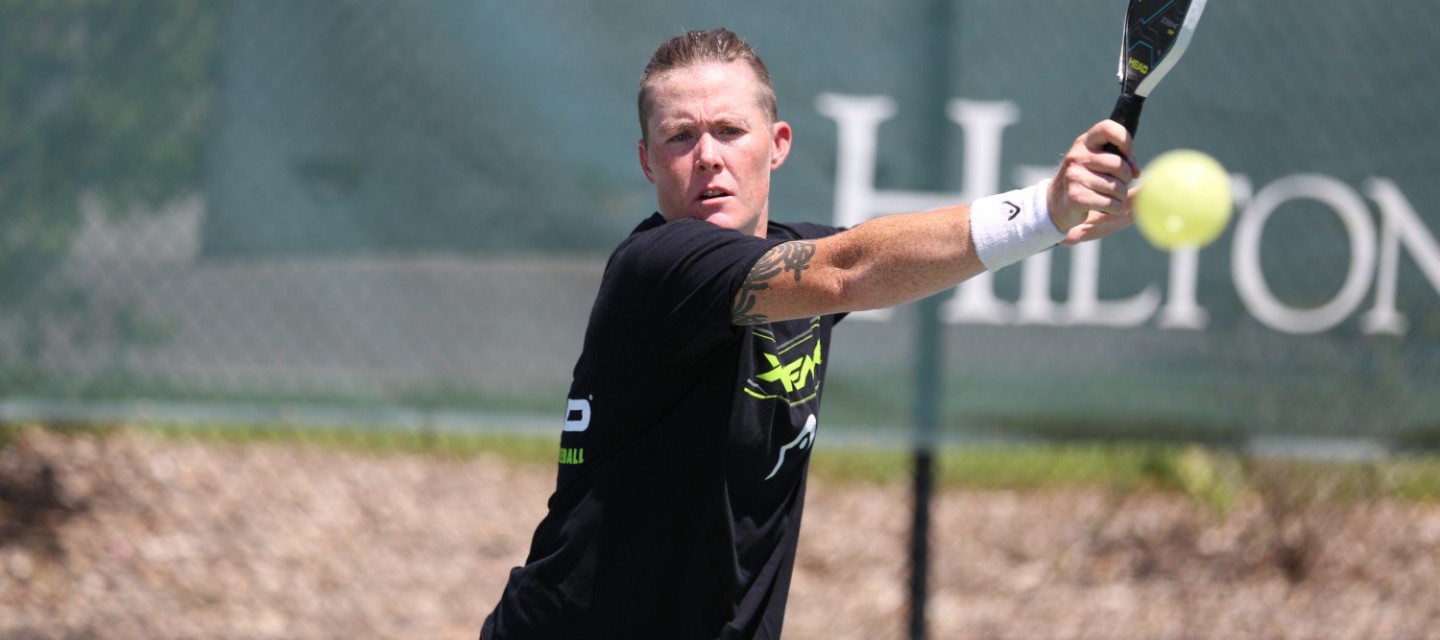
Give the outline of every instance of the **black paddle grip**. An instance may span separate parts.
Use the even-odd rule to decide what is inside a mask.
[[[1141,113],[1145,99],[1145,97],[1127,93],[1122,93],[1116,102],[1115,106],[1109,119],[1117,122],[1124,126],[1133,138],[1137,130]],[[1118,155],[1122,155],[1119,149],[1112,144],[1107,143],[1104,148],[1105,151]]]

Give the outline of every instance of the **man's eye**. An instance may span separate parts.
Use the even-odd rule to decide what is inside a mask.
[[[691,139],[691,134],[683,132],[672,135],[669,139],[669,141],[674,142],[683,142],[687,141]]]

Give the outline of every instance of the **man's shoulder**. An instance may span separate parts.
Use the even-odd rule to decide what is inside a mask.
[[[691,218],[683,218],[672,220],[668,220],[658,213],[654,213],[637,225],[626,241],[678,235],[711,235],[719,237],[732,236],[740,236],[739,232],[716,225],[702,220]]]
[[[719,251],[725,254],[733,252],[746,255],[763,251],[780,242],[822,238],[840,232],[841,228],[810,222],[768,222],[766,238],[751,236],[701,220],[688,218],[667,220],[657,213],[643,220],[616,248],[611,256],[610,263],[629,262],[673,264],[696,256],[697,252]]]
[[[672,241],[680,237],[709,237],[717,240],[728,239],[744,240],[750,238],[735,230],[722,227],[698,219],[686,218],[668,221],[657,212],[641,221],[616,249],[620,249],[636,243]],[[766,239],[781,240],[816,239],[842,232],[844,228],[811,222],[778,222],[770,219],[767,223]]]
[[[696,251],[707,247],[737,244],[754,239],[731,229],[724,228],[705,221],[687,218],[667,221],[657,213],[643,221],[616,247],[611,257],[611,262],[621,259],[668,262],[680,259]]]

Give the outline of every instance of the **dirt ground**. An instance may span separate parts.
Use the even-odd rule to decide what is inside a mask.
[[[132,433],[65,435],[31,430],[0,451],[0,640],[472,638],[500,592],[508,568],[521,561],[552,484],[553,468],[515,465],[495,457],[457,458],[389,453],[376,454],[283,444],[231,444],[170,440]],[[1248,497],[1223,516],[1182,496],[1149,492],[1121,494],[1096,489],[1056,492],[948,491],[936,501],[930,637],[990,639],[1261,638],[1435,638],[1440,630],[1440,505],[1391,502],[1311,506],[1302,513],[1279,513]],[[813,482],[785,632],[788,639],[906,638],[905,570],[909,517],[908,486]]]

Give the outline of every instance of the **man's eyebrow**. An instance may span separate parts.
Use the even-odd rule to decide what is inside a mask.
[[[656,124],[660,133],[667,134],[679,132],[694,128],[697,124],[695,120],[687,118],[677,118],[670,120],[665,120]],[[710,120],[710,125],[725,128],[733,127],[746,130],[750,129],[749,121],[741,116],[721,116]]]
[[[731,127],[749,130],[749,121],[742,117],[738,116],[726,116],[715,119],[715,124],[724,127]]]
[[[664,133],[678,132],[693,127],[694,123],[688,119],[673,119],[659,122],[657,128]]]

